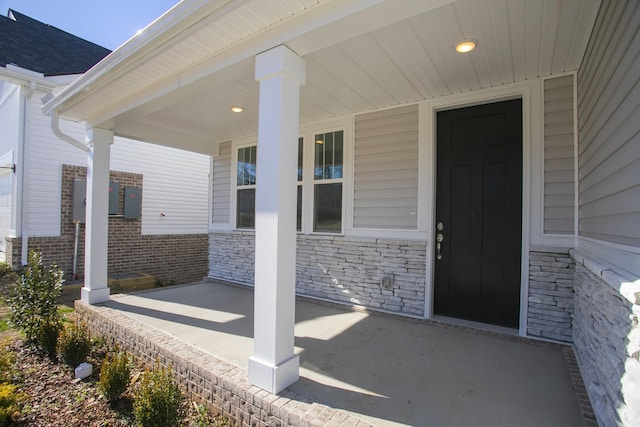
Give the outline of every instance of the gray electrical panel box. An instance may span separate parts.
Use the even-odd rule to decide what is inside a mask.
[[[76,222],[85,223],[86,199],[86,179],[76,178],[73,183],[72,215],[72,219],[74,223]]]
[[[109,185],[109,215],[117,215],[119,210],[119,183],[110,180]]]
[[[82,178],[75,178],[73,184],[72,215],[73,222],[85,223],[86,217],[86,179]],[[119,183],[110,180],[109,185],[109,215],[117,215],[119,208],[119,200],[118,196],[119,192]]]
[[[141,189],[132,187],[124,187],[124,219],[140,219],[141,213]]]

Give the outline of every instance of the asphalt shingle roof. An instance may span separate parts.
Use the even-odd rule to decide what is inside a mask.
[[[42,73],[47,76],[78,74],[84,73],[111,52],[107,49],[10,9],[7,16],[0,16],[0,66],[4,67],[8,64],[13,64],[23,68]]]

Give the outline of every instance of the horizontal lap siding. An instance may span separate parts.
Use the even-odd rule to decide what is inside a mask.
[[[592,39],[599,41],[590,46],[579,74],[579,125],[580,235],[608,242],[640,247],[640,140],[640,3],[633,1],[605,2],[602,7],[603,24],[595,27]]]
[[[355,116],[354,213],[353,224],[355,228],[400,229],[417,229],[418,193],[418,105],[403,107]]]
[[[215,157],[213,161],[212,199],[212,223],[217,224],[230,224],[230,197],[231,175],[231,142],[225,142],[220,145],[219,152],[219,156]]]
[[[544,232],[548,234],[573,234],[574,228],[575,194],[574,175],[574,119],[573,102],[574,98],[573,75],[545,80],[544,85]]]

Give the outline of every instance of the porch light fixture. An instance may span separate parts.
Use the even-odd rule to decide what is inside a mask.
[[[469,39],[465,39],[457,43],[454,48],[455,48],[456,52],[461,53],[468,53],[472,51],[476,48],[477,44],[477,41]]]
[[[240,113],[244,111],[244,108],[239,106],[233,106],[230,108],[232,112],[236,113]]]

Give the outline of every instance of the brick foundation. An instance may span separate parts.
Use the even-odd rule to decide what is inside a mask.
[[[187,283],[201,280],[207,273],[208,234],[188,234],[142,235],[141,228],[141,220],[123,219],[123,204],[121,203],[118,215],[109,217],[108,256],[108,274],[131,273],[144,273],[152,275],[163,282]],[[28,241],[29,249],[42,252],[44,263],[56,263],[65,272],[66,279],[73,279],[73,255],[75,240],[75,225],[72,219],[73,181],[77,178],[86,178],[86,167],[63,165],[62,176],[61,235],[57,237],[30,237]],[[111,180],[119,183],[119,200],[123,199],[124,187],[143,188],[143,178],[142,174],[112,171],[110,175]],[[21,267],[21,247],[22,243],[20,238],[7,238],[7,262],[15,269]],[[80,223],[80,232],[77,265],[77,277],[82,278],[84,271],[85,225]]]
[[[530,336],[552,339],[565,342],[572,342],[572,319],[574,303],[573,281],[575,265],[567,250],[552,249],[531,251],[529,257],[529,290],[527,332]]]
[[[426,245],[423,241],[350,238],[340,236],[298,235],[297,244],[296,290],[299,295],[325,299],[380,310],[414,316],[424,316],[426,266]],[[211,233],[209,241],[209,277],[246,284],[254,284],[254,232],[233,231]],[[383,289],[379,283],[383,275],[392,275],[393,283],[389,289]]]
[[[171,367],[176,380],[181,384],[188,398],[206,406],[209,411],[223,414],[230,419],[232,426],[278,427],[291,426],[341,426],[364,427],[370,425],[345,413],[314,402],[294,392],[286,390],[278,395],[274,395],[248,383],[246,371],[238,367],[188,345],[169,335],[150,327],[108,307],[92,306],[77,300],[75,304],[77,318],[86,323],[93,334],[104,337],[108,343],[117,344],[147,366],[152,367],[157,361],[164,367]]]
[[[587,390],[591,399],[598,422],[601,426],[636,425],[640,419],[640,378],[640,329],[637,324],[640,313],[640,293],[632,281],[621,277],[607,267],[577,251],[571,250],[576,264],[575,281],[575,309],[573,327],[573,337],[574,345]]]

